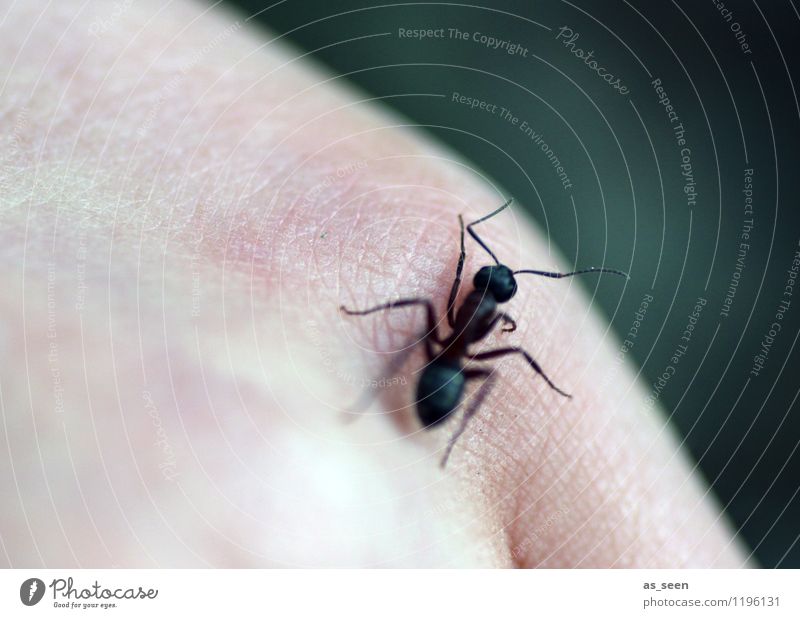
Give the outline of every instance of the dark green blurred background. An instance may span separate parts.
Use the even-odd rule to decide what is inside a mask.
[[[362,1],[327,2],[290,0],[276,4],[239,0],[233,5],[280,33],[373,96],[388,97],[385,102],[477,165],[528,208],[555,244],[573,263],[614,265],[630,270],[632,278],[621,300],[618,286],[585,281],[623,340],[646,293],[655,298],[626,361],[641,368],[645,384],[652,385],[669,367],[698,296],[707,300],[687,350],[658,396],[721,502],[763,566],[800,567],[800,480],[797,341],[800,322],[800,286],[792,298],[782,294],[800,240],[797,150],[800,116],[795,86],[800,18],[790,2],[739,2],[687,1],[495,2],[484,8],[462,4],[418,3],[384,6]],[[674,127],[651,82],[659,77],[683,126],[698,198],[693,206],[688,203]],[[573,46],[589,52],[630,91],[621,95],[555,38],[563,25],[580,34]],[[560,160],[573,186],[566,190],[543,150],[517,127],[499,116],[501,105],[534,128]],[[753,225],[744,259],[737,264],[745,219],[744,169],[753,168]],[[783,298],[791,301],[758,376],[750,372]],[[520,45],[527,52],[513,55],[472,40],[475,32]],[[453,91],[498,104],[494,114],[451,102]],[[399,29],[444,29],[444,38],[417,40],[398,37]],[[727,318],[720,315],[734,272],[739,278]],[[449,28],[468,33],[468,40],[451,38]]]

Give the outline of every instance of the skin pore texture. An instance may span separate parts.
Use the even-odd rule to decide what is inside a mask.
[[[18,567],[352,566],[429,567],[745,567],[748,557],[658,409],[644,406],[646,392],[630,365],[613,363],[619,344],[584,292],[599,282],[520,277],[518,295],[503,308],[519,322],[516,333],[492,335],[475,350],[523,345],[572,400],[554,394],[518,356],[498,359],[496,386],[457,445],[444,472],[437,465],[456,420],[424,432],[415,417],[412,396],[423,350],[414,350],[394,384],[384,384],[370,413],[348,424],[341,413],[373,378],[425,327],[424,311],[412,308],[361,318],[342,316],[337,307],[363,308],[405,296],[431,297],[447,333],[443,313],[458,254],[458,213],[469,222],[501,205],[506,195],[471,166],[292,48],[238,16],[194,2],[3,3],[0,12],[0,135],[5,140],[0,171],[0,245],[4,260],[0,306],[0,446],[0,565]],[[502,261],[514,268],[566,268],[517,207],[481,225],[480,233]],[[468,238],[463,299],[473,274],[490,259]],[[624,290],[624,280],[606,276],[599,284]]]

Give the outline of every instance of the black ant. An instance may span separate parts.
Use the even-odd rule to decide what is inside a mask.
[[[469,354],[469,346],[485,338],[501,320],[506,326],[501,331],[510,333],[516,329],[516,322],[507,314],[498,310],[498,304],[507,303],[517,292],[516,274],[532,274],[552,278],[563,278],[586,273],[608,273],[629,277],[623,271],[605,268],[591,268],[565,273],[550,272],[535,270],[512,270],[501,262],[472,228],[476,225],[493,217],[508,207],[514,200],[508,200],[503,206],[466,226],[470,236],[495,260],[495,265],[485,266],[479,269],[473,280],[473,288],[456,311],[455,304],[462,278],[465,255],[463,216],[459,215],[460,232],[460,255],[447,306],[447,321],[453,332],[443,340],[437,332],[437,321],[431,300],[424,298],[409,298],[388,302],[365,310],[355,311],[340,307],[345,314],[361,316],[384,310],[415,305],[425,305],[427,316],[427,332],[423,338],[428,362],[420,377],[417,387],[417,416],[426,430],[442,423],[460,405],[467,381],[477,379],[484,380],[448,444],[440,465],[445,466],[455,442],[464,431],[469,420],[477,411],[490,390],[494,379],[492,371],[486,368],[463,368],[463,361],[484,361],[512,354],[520,354],[552,389],[567,398],[572,397],[554,384],[531,355],[521,347],[504,347],[475,354]],[[441,347],[437,353],[433,344]]]

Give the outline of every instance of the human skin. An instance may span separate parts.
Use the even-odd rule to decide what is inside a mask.
[[[360,380],[382,377],[392,356],[425,327],[419,308],[366,317],[344,317],[338,306],[361,308],[405,296],[430,297],[442,316],[458,254],[457,214],[474,219],[503,203],[504,193],[466,163],[360,93],[239,17],[192,3],[129,3],[4,3],[0,15],[0,130],[3,136],[0,205],[2,252],[0,424],[0,565],[18,567],[346,566],[737,567],[748,563],[743,550],[657,408],[645,407],[646,391],[628,363],[614,363],[619,345],[577,281],[525,278],[506,309],[520,325],[514,334],[495,333],[475,350],[518,344],[533,353],[553,381],[574,396],[568,400],[549,389],[519,357],[498,359],[495,387],[455,448],[446,470],[437,465],[456,422],[422,431],[413,412],[413,372],[424,364],[421,348],[412,354],[394,386],[379,389],[370,414],[348,424],[341,413],[360,393]],[[513,268],[566,268],[542,234],[515,209],[481,225],[481,234]],[[469,238],[462,299],[476,270],[489,259]],[[605,277],[600,284],[624,290],[624,280]]]

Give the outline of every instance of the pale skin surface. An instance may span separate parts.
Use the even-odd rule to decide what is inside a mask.
[[[618,345],[577,282],[527,278],[506,310],[520,323],[515,334],[493,334],[479,349],[518,344],[530,350],[557,384],[575,396],[567,401],[548,389],[518,357],[499,360],[496,387],[456,447],[445,472],[437,464],[455,422],[424,433],[413,416],[413,371],[424,363],[420,349],[409,360],[402,385],[383,389],[371,412],[399,410],[344,424],[340,411],[359,394],[358,380],[379,376],[393,353],[425,325],[419,309],[362,318],[342,317],[338,305],[362,308],[403,296],[429,296],[442,313],[457,260],[457,213],[472,220],[503,203],[503,192],[469,166],[389,114],[280,43],[233,16],[188,3],[134,2],[115,14],[112,3],[61,2],[43,10],[37,3],[3,4],[0,17],[2,159],[0,205],[2,252],[0,424],[0,565],[17,567],[346,566],[738,567],[748,558],[656,408],[644,407],[645,391],[630,364],[614,365]],[[481,227],[496,253],[514,268],[566,267],[517,209]],[[487,257],[469,240],[463,294]],[[605,277],[601,284],[623,290],[624,281]]]

